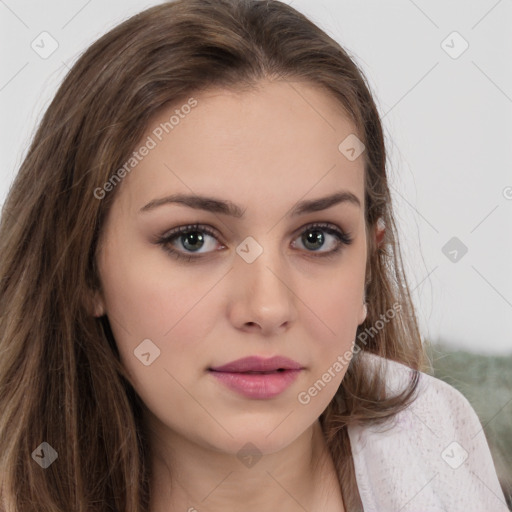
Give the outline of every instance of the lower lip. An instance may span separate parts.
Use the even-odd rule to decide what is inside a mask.
[[[229,388],[249,398],[260,399],[267,399],[272,398],[280,394],[288,388],[297,378],[301,370],[286,370],[284,371],[264,374],[252,373],[243,373],[225,372],[209,371],[213,376],[219,380]]]

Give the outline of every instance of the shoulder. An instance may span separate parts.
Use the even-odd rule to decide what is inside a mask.
[[[455,388],[435,377],[422,372],[417,372],[419,377],[416,398],[406,409],[396,415],[384,425],[376,426],[369,424],[348,427],[357,481],[365,511],[398,510],[405,512],[414,510],[431,511],[479,511],[483,510],[508,511],[494,467],[484,430],[475,411],[467,399]],[[367,353],[360,353],[364,360],[363,367],[370,372],[380,367],[384,370],[387,391],[395,394],[404,389],[414,376],[415,371],[400,363]]]

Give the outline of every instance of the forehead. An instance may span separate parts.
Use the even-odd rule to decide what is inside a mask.
[[[262,82],[254,89],[241,92],[218,88],[212,88],[190,96],[158,112],[149,122],[144,135],[134,150],[146,144],[153,146],[123,181],[122,188],[129,188],[123,195],[131,197],[133,203],[147,202],[161,195],[178,192],[215,196],[232,200],[251,209],[255,200],[260,205],[294,202],[304,197],[313,198],[343,189],[350,190],[364,203],[364,153],[356,159],[349,159],[340,147],[347,139],[358,135],[354,125],[345,114],[339,102],[325,90],[306,82]]]

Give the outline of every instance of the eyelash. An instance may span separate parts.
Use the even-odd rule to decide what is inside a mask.
[[[197,256],[188,256],[170,246],[170,243],[181,236],[196,232],[208,234],[217,240],[217,234],[210,227],[200,224],[193,224],[191,225],[181,226],[162,236],[158,237],[155,243],[162,246],[166,252],[177,259],[189,262],[195,260],[199,260],[206,256],[201,255]],[[313,257],[328,258],[333,257],[341,250],[342,246],[347,246],[351,244],[353,240],[350,234],[343,231],[332,224],[328,223],[314,223],[304,227],[303,231],[299,235],[314,229],[318,229],[336,237],[338,241],[336,248],[330,251],[315,253],[315,251],[309,251]]]

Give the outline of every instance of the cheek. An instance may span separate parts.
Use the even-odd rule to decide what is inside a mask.
[[[314,314],[304,308],[304,314],[311,320],[302,322],[309,341],[309,353],[312,363],[309,374],[305,380],[303,386],[298,390],[297,399],[300,409],[306,414],[318,417],[326,408],[341,384],[353,355],[354,343],[357,331],[360,306],[358,299],[361,295],[361,283],[356,278],[329,284],[323,291],[318,290],[311,298],[310,308]]]
[[[338,344],[344,339],[351,339],[356,332],[363,299],[364,277],[364,269],[362,265],[340,265],[340,267],[311,283],[305,283],[299,294],[307,307],[303,309],[310,320],[303,324],[306,329],[310,328],[316,332],[310,332],[312,340],[319,337],[327,342]]]
[[[316,280],[316,287],[302,289],[300,297],[307,297],[306,306],[302,309],[304,318],[300,325],[307,333],[306,338],[311,340],[310,347],[311,361],[314,361],[307,384],[314,387],[309,394],[305,388],[306,396],[304,402],[315,408],[315,412],[320,413],[327,405],[341,383],[353,355],[353,346],[357,331],[363,299],[364,279],[364,257],[359,253],[346,258],[329,276]]]
[[[173,424],[173,418],[182,416],[190,421],[204,422],[204,410],[191,408],[191,394],[195,396],[196,384],[201,378],[209,361],[203,345],[211,330],[214,304],[207,297],[200,301],[211,287],[211,283],[203,282],[202,286],[193,288],[178,278],[166,284],[162,277],[139,273],[112,273],[110,277],[111,295],[108,314],[122,363],[130,376],[135,390],[149,409],[155,413],[170,414],[168,406],[172,406],[172,416],[167,418],[168,424]],[[123,318],[123,325],[115,320],[118,315]]]
[[[145,338],[153,338],[161,340],[181,328],[198,302],[208,292],[208,284],[204,278],[191,279],[190,273],[177,271],[169,272],[169,268],[172,268],[160,254],[158,258],[153,257],[154,251],[150,252],[146,250],[139,253],[131,252],[130,257],[114,257],[115,251],[106,252],[101,272],[106,307],[108,316],[113,318],[121,335],[119,339],[126,339],[127,332],[132,342]]]
[[[202,372],[206,360],[202,341],[208,339],[214,320],[220,313],[215,309],[219,302],[214,300],[212,290],[219,276],[205,277],[204,271],[193,278],[189,272],[169,272],[167,268],[144,259],[144,255],[131,254],[130,259],[114,258],[106,252],[102,275],[106,310],[122,362],[139,386],[149,392],[169,386],[170,374],[180,380],[189,380]],[[145,359],[151,361],[150,366],[145,366],[140,356],[149,352]]]

